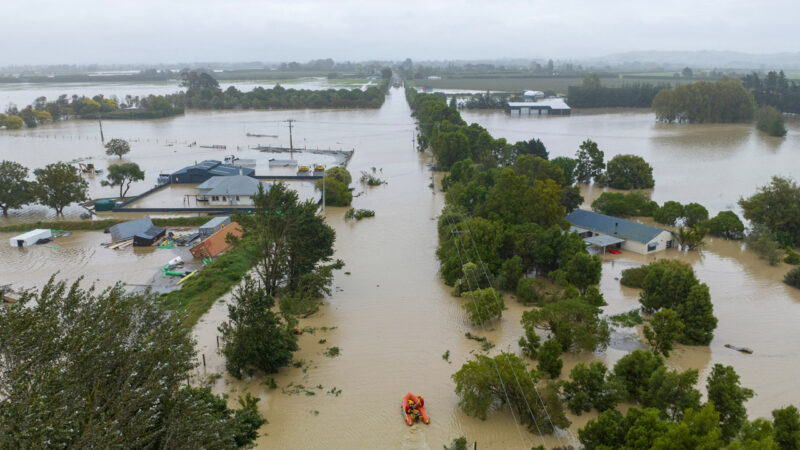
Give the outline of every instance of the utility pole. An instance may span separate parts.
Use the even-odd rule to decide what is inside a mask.
[[[289,126],[290,138],[290,158],[293,159],[293,143],[292,130],[293,124],[296,120],[292,119],[288,119],[283,122],[288,122]]]
[[[101,115],[98,111],[98,119],[100,131],[101,143],[104,144],[104,138],[102,126]]]
[[[323,214],[325,211],[326,204],[325,185],[326,180],[326,175],[327,174],[323,173],[323,177],[322,179],[323,183],[322,198],[322,208]]]

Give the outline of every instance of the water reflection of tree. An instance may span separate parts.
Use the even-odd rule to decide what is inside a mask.
[[[749,139],[754,130],[751,124],[677,124],[657,123],[652,126],[656,132],[651,139],[654,144],[659,147],[661,151],[672,151],[671,156],[680,157],[688,157],[695,159],[698,152],[713,152],[714,156],[729,157],[740,151]]]

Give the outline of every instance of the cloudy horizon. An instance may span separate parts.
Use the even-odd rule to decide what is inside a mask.
[[[569,0],[559,2],[502,0],[489,4],[476,0],[380,2],[301,0],[237,0],[124,1],[76,0],[65,2],[36,0],[6,4],[0,24],[8,36],[18,36],[4,51],[1,65],[176,63],[186,61],[238,62],[243,61],[304,61],[328,57],[338,61],[401,60],[407,57],[417,60],[534,59],[545,58],[578,60],[631,51],[686,51],[703,50],[769,54],[798,51],[794,43],[784,37],[791,35],[794,18],[800,7],[787,1],[751,2],[732,0],[721,5],[677,0],[670,3]]]

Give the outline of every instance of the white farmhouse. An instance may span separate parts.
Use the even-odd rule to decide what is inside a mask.
[[[211,206],[215,206],[254,205],[253,196],[258,190],[258,185],[263,185],[266,192],[271,188],[271,183],[262,182],[250,176],[242,175],[235,175],[233,176],[216,176],[209,179],[201,184],[196,188],[199,192],[197,196],[197,202],[206,202]]]

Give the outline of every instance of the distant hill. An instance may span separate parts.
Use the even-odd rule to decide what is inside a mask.
[[[721,68],[728,69],[781,69],[785,70],[794,69],[800,69],[800,52],[791,53],[755,54],[727,51],[715,51],[703,50],[701,51],[637,51],[618,53],[591,59],[595,63],[605,63],[611,65],[639,65],[646,66],[659,65],[672,69],[679,69],[686,66],[703,69]]]

